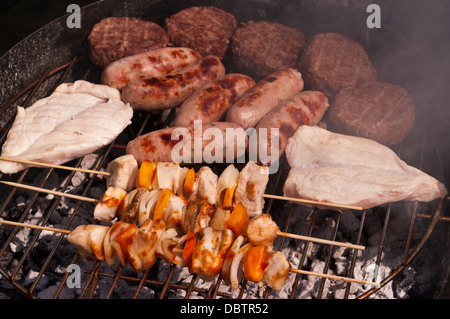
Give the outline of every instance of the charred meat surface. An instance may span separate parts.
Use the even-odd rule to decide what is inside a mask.
[[[307,39],[305,35],[298,30],[282,24],[266,21],[260,21],[256,22],[250,21],[247,23],[243,23],[235,32],[231,40],[230,51],[232,63],[241,71],[259,77],[263,77],[279,70],[295,67],[298,57],[302,51]]]
[[[188,47],[197,51],[203,56],[210,55],[214,55],[222,59],[225,55],[231,37],[237,25],[235,17],[230,13],[216,7],[204,6],[197,6],[188,8],[180,11],[166,19],[165,26],[172,44],[178,46]]]
[[[159,25],[150,21],[145,21],[137,18],[123,17],[111,17],[102,20],[95,25],[88,37],[89,51],[89,57],[92,63],[101,68],[105,67],[111,63],[125,57],[168,46],[169,38],[166,31]]]
[[[372,139],[386,145],[392,145],[401,142],[408,134],[413,126],[415,118],[415,112],[414,101],[407,91],[401,86],[384,82],[374,81],[359,87],[342,89],[336,96],[328,117],[330,128],[338,132]]]
[[[298,67],[304,79],[307,89],[321,91],[331,100],[340,89],[354,87],[363,83],[376,80],[377,73],[364,49],[359,43],[354,40],[337,33],[322,33],[309,38],[300,57]]]

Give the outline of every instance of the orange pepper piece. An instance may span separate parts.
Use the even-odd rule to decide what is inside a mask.
[[[136,224],[130,224],[129,226],[125,228],[117,235],[116,239],[118,243],[120,246],[125,261],[129,263],[130,261],[129,246],[131,246],[134,241],[136,232],[138,231],[138,228]]]
[[[166,210],[169,200],[173,194],[173,192],[169,189],[163,189],[160,195],[156,204],[154,213],[153,218],[154,221],[157,221],[159,219],[163,219],[165,210]]]
[[[235,191],[237,187],[237,184],[230,188],[228,188],[226,189],[224,194],[223,205],[221,206],[228,207],[229,207],[233,205],[233,199]]]
[[[144,160],[142,163],[138,173],[138,181],[139,187],[146,188],[150,188],[152,184],[153,179],[156,172],[157,163],[149,161],[150,160]]]
[[[247,211],[245,207],[242,203],[238,203],[234,208],[230,214],[229,218],[227,222],[227,228],[233,231],[234,234],[238,235],[242,233],[245,227],[249,221],[249,217],[247,213]]]
[[[186,241],[183,250],[183,258],[185,262],[188,267],[192,262],[192,257],[194,249],[196,245],[196,240],[195,233],[191,230],[189,230],[186,236]]]
[[[187,197],[188,196],[193,192],[195,182],[195,178],[196,176],[194,168],[190,168],[192,169],[189,169],[186,175],[185,181],[184,184],[184,191]]]
[[[259,282],[263,277],[264,271],[267,266],[266,258],[268,254],[267,246],[254,246],[248,250],[244,259],[244,276],[247,280],[255,282]]]

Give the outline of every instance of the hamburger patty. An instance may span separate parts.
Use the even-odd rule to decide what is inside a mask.
[[[413,100],[409,93],[401,86],[379,81],[373,81],[360,87],[346,88],[338,92],[332,105],[329,110],[328,119],[330,129],[341,133],[368,138],[372,139],[386,145],[391,145],[399,143],[407,136],[413,125],[415,117],[415,109]]]
[[[243,23],[235,32],[231,40],[231,45],[230,49],[232,62],[240,71],[254,75],[254,76],[263,77],[276,71],[288,68],[294,68],[297,62],[298,57],[302,50],[306,42],[306,36],[302,34],[299,30],[277,23],[266,21],[260,21],[256,22],[250,21],[247,23]]]
[[[317,90],[322,92],[331,100],[340,89],[357,86],[362,83],[376,80],[377,73],[362,46],[357,42],[338,33],[322,33],[314,36],[309,39],[300,58],[298,67],[305,80],[305,86],[312,90]]]
[[[169,39],[165,30],[156,23],[135,18],[123,17],[111,17],[102,20],[95,25],[88,37],[89,49],[89,57],[92,62],[99,67],[104,68],[109,64],[124,57],[140,53],[167,46]]]
[[[195,6],[180,11],[165,20],[165,24],[171,43],[175,46],[187,47],[193,49],[198,52],[203,56],[214,55],[221,59],[224,57],[231,37],[237,25],[236,19],[232,14],[216,7],[202,6]]]

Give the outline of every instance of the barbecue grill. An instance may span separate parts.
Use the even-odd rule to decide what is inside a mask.
[[[380,287],[308,274],[291,274],[280,293],[243,280],[238,291],[233,291],[219,279],[207,283],[177,266],[158,261],[155,266],[139,274],[119,265],[109,267],[100,262],[84,262],[61,233],[0,224],[0,274],[16,291],[29,298],[140,298],[162,299],[175,298],[233,298],[440,298],[448,276],[448,198],[427,203],[399,202],[363,211],[318,209],[277,199],[266,199],[265,212],[270,213],[282,231],[366,246],[364,251],[281,237],[276,238],[274,248],[283,252],[294,268],[353,279],[362,279],[379,283]],[[393,148],[407,163],[417,167],[448,185],[448,151],[440,138],[448,133],[448,111],[444,109],[445,96],[448,92],[449,77],[417,46],[392,25],[384,24],[380,30],[365,28],[367,1],[348,2],[318,1],[246,1],[244,5],[239,1],[112,1],[97,2],[82,8],[82,28],[68,29],[65,15],[39,30],[7,52],[0,60],[2,90],[0,94],[0,143],[4,143],[18,105],[26,107],[51,93],[59,84],[80,79],[99,83],[100,72],[87,58],[86,36],[96,22],[109,16],[130,16],[139,17],[163,24],[164,18],[186,7],[202,4],[216,5],[235,14],[238,21],[268,19],[296,27],[307,35],[333,30],[354,38],[364,45],[382,78],[405,86],[415,99],[418,120],[408,139]],[[0,218],[7,220],[71,230],[78,225],[92,223],[93,204],[82,200],[9,186],[0,185]],[[101,175],[41,167],[28,169],[13,175],[0,175],[0,179],[87,197],[99,198],[105,188],[105,180]],[[123,154],[127,142],[139,135],[168,125],[174,116],[174,111],[149,113],[135,112],[132,124],[109,145],[83,158],[69,162],[68,166],[104,170],[111,160]],[[266,194],[282,195],[282,186],[288,172],[286,160],[282,158],[280,169],[270,177]],[[81,286],[71,288],[71,272],[67,270],[70,264],[81,268]],[[383,13],[394,15],[396,7],[379,1]],[[211,167],[218,174],[225,166],[217,164]]]

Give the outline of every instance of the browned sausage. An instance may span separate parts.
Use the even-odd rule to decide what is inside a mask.
[[[232,105],[227,112],[226,121],[238,124],[245,129],[253,127],[273,108],[281,101],[286,99],[298,92],[303,90],[304,84],[301,73],[294,69],[287,69],[275,72],[261,80]]]
[[[101,82],[109,86],[120,90],[130,81],[134,79],[139,79],[163,76],[187,66],[201,58],[199,53],[189,48],[177,47],[166,47],[122,58],[108,65],[103,71],[101,75]]]
[[[221,163],[228,162],[240,157],[245,156],[245,152],[248,145],[248,138],[246,132],[238,124],[223,122],[202,123],[201,129],[195,124],[183,128],[177,127],[171,127],[153,131],[138,137],[128,143],[126,150],[127,154],[132,154],[139,163],[148,160],[155,162],[168,162],[191,163],[212,162]],[[218,137],[218,142],[216,145],[211,141]],[[210,154],[217,157],[217,160],[211,160]],[[214,136],[206,136],[209,132]],[[174,133],[187,134],[185,135],[178,135]],[[195,158],[197,153],[201,157]],[[223,155],[220,159],[218,155]],[[197,140],[196,136],[200,136]]]
[[[288,99],[281,102],[260,121],[256,127],[256,132],[258,136],[259,151],[259,155],[271,155],[270,147],[278,147],[278,155],[281,156],[284,152],[287,141],[295,132],[300,125],[308,125],[310,126],[317,125],[323,117],[329,106],[328,99],[323,93],[316,91],[304,91],[296,94]],[[271,135],[271,128],[278,129],[278,134]],[[263,128],[267,129],[267,139],[265,136],[265,131],[262,131]],[[277,140],[277,135],[279,139]]]
[[[255,84],[254,80],[248,76],[243,74],[227,74],[208,83],[198,89],[189,97],[185,100],[177,111],[173,126],[185,126],[193,124],[195,120],[202,120],[203,123],[219,121],[223,116],[231,105],[243,94]]]
[[[126,103],[130,103],[131,107],[136,110],[160,110],[172,108],[179,106],[182,102],[198,88],[210,81],[225,74],[225,69],[220,59],[214,56],[208,56],[200,59],[186,67],[162,77],[155,77],[143,79],[131,80],[122,90],[122,100]]]

